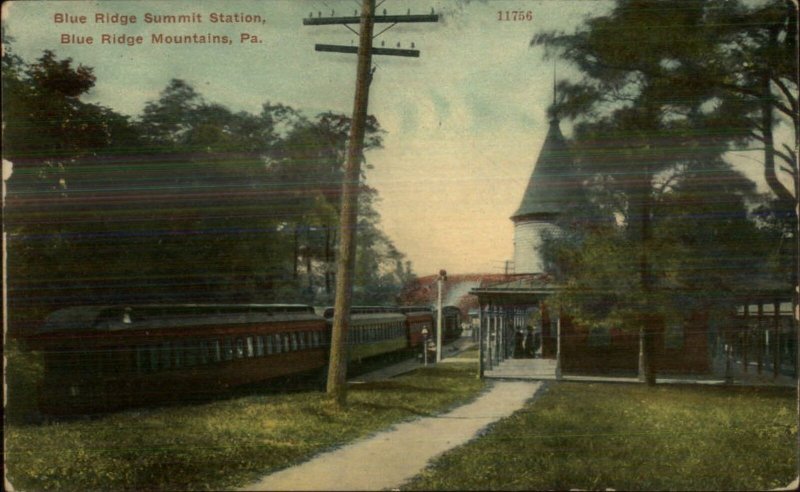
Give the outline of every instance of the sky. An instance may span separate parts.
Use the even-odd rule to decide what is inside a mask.
[[[509,217],[519,205],[548,127],[546,109],[552,100],[553,62],[544,60],[542,48],[528,46],[535,33],[550,30],[573,31],[587,16],[602,15],[612,4],[601,0],[377,0],[379,13],[406,14],[440,13],[439,23],[399,24],[376,37],[373,45],[408,48],[412,42],[421,52],[420,58],[372,57],[376,70],[370,90],[369,110],[385,129],[383,148],[367,152],[367,183],[379,191],[382,228],[412,263],[417,275],[429,275],[444,269],[452,273],[500,273],[513,255],[513,225]],[[325,110],[352,114],[356,64],[356,55],[315,52],[314,43],[358,45],[357,35],[342,26],[303,26],[303,17],[353,15],[361,6],[357,0],[131,1],[18,1],[3,3],[3,16],[13,51],[27,61],[34,61],[45,48],[94,69],[98,83],[84,100],[101,104],[124,114],[137,115],[174,77],[187,81],[209,101],[237,110],[259,113],[263,102],[284,103],[312,116]],[[153,45],[152,34],[228,35],[231,44]],[[732,157],[738,167],[765,189],[759,172],[760,155],[744,152]],[[260,16],[261,23],[211,23],[213,13]],[[145,16],[184,15],[202,22],[174,23],[146,23]],[[101,44],[101,35],[143,37],[143,44]],[[569,66],[555,66],[558,79],[578,76]],[[524,11],[523,20],[498,20],[507,12]],[[79,37],[93,36],[93,44],[77,44]],[[127,24],[113,23],[113,15],[130,20]],[[562,129],[569,138],[570,126],[562,121]],[[104,23],[97,23],[97,14],[106,14]],[[389,25],[377,24],[375,34]]]

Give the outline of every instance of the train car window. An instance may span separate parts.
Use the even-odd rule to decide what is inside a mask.
[[[299,347],[298,340],[298,334],[294,332],[293,331],[290,335],[291,341],[291,350],[293,351],[297,351]]]
[[[237,338],[236,341],[236,350],[235,354],[236,358],[243,358],[245,354],[244,341],[242,338]]]
[[[190,367],[197,365],[199,358],[198,354],[199,350],[199,344],[195,341],[189,341],[185,343],[185,366]]]
[[[283,350],[283,339],[281,334],[275,334],[271,335],[271,336],[273,340],[273,353],[278,354],[282,352]]]
[[[200,343],[199,359],[199,363],[203,365],[208,364],[209,346],[209,342],[206,340],[202,340]]]
[[[136,365],[137,373],[141,374],[146,372],[147,364],[147,348],[140,346],[136,348]]]
[[[260,357],[264,355],[264,337],[262,336],[257,336],[256,339],[256,356]]]
[[[249,357],[253,357],[254,355],[254,350],[253,337],[249,335],[246,339],[246,356]]]
[[[273,354],[274,350],[273,345],[273,335],[267,335],[266,338],[266,344],[267,354]]]
[[[180,368],[186,366],[186,358],[185,342],[179,341],[174,344],[173,353],[174,351],[174,364],[176,368]]]
[[[320,341],[319,332],[317,331],[313,331],[312,333],[311,331],[312,343],[312,348],[316,348],[320,346]]]
[[[230,338],[225,338],[223,341],[223,358],[225,361],[229,361],[233,359],[233,340]]]
[[[214,340],[210,343],[212,343],[212,357],[214,362],[220,362],[221,360],[221,346],[219,340]]]
[[[298,332],[299,346],[299,350],[303,350],[307,348],[307,333],[305,332],[300,332],[299,334]]]
[[[291,350],[290,347],[290,339],[289,334],[283,334],[283,352],[288,352]]]
[[[165,342],[161,344],[160,357],[160,365],[162,369],[171,369],[171,347],[170,342]]]
[[[148,346],[149,360],[149,364],[148,371],[157,371],[159,363],[159,350],[157,346]]]

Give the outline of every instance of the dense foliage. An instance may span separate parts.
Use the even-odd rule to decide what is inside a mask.
[[[128,302],[298,302],[328,304],[332,302],[342,169],[350,118],[329,112],[310,118],[288,106],[266,102],[259,114],[236,112],[207,100],[186,81],[175,79],[134,118],[83,100],[97,82],[92,69],[47,51],[37,60],[29,64],[5,48],[3,58],[3,158],[13,163],[5,212],[9,244],[9,284],[11,323],[15,330],[27,331],[49,311],[68,305]],[[374,204],[378,192],[364,184],[362,191],[355,300],[361,303],[390,303],[411,272],[399,252],[381,230]],[[366,149],[380,147],[382,132],[377,120],[369,118]]]
[[[575,122],[574,146],[577,168],[587,188],[587,202],[562,214],[562,235],[549,240],[547,256],[567,287],[559,299],[580,319],[588,323],[640,330],[645,348],[644,371],[652,383],[655,375],[648,362],[652,347],[648,333],[664,323],[697,313],[724,317],[744,290],[789,290],[795,269],[791,245],[796,227],[793,190],[777,177],[781,173],[796,182],[799,173],[793,152],[782,151],[772,136],[778,123],[798,131],[795,67],[796,12],[792,3],[774,0],[758,6],[711,0],[694,0],[678,3],[659,0],[618,0],[609,14],[589,19],[572,34],[549,32],[536,35],[530,44],[546,46],[548,56],[559,56],[574,65],[582,75],[579,80],[559,83],[560,98],[550,111]],[[726,153],[736,149],[748,152],[754,158],[763,154],[764,177],[773,195],[767,198],[755,196],[755,186],[729,164]]]

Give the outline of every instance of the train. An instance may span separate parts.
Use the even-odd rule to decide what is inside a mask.
[[[145,304],[141,305],[82,306],[65,308],[51,313],[35,333],[25,338],[26,348],[42,352],[44,364],[43,376],[38,392],[38,406],[43,415],[60,416],[103,413],[141,405],[202,400],[239,387],[296,377],[317,375],[318,382],[324,381],[327,368],[332,328],[333,308],[321,309],[301,304]],[[351,312],[347,343],[348,360],[357,361],[397,351],[422,348],[426,329],[429,337],[435,337],[436,312],[426,307],[386,307],[354,306]],[[459,332],[443,321],[445,341],[458,336]]]

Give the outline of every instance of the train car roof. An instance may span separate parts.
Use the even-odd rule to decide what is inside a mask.
[[[410,314],[425,313],[429,314],[434,310],[429,306],[402,306],[398,307],[398,311],[406,314]]]
[[[50,314],[36,333],[40,334],[69,331],[111,330],[187,326],[192,324],[233,323],[242,323],[260,321],[274,321],[301,318],[317,318],[311,306],[296,304],[147,304],[143,305],[78,306],[61,309]]]
[[[381,313],[396,313],[400,312],[398,307],[382,306],[365,306],[351,306],[350,311],[351,315],[358,314]],[[329,306],[327,307],[319,307],[315,309],[319,314],[320,311],[325,318],[329,318],[333,317],[334,307]]]
[[[405,320],[405,315],[401,313],[395,312],[388,313],[355,313],[351,314],[351,322],[362,321],[394,320]]]

